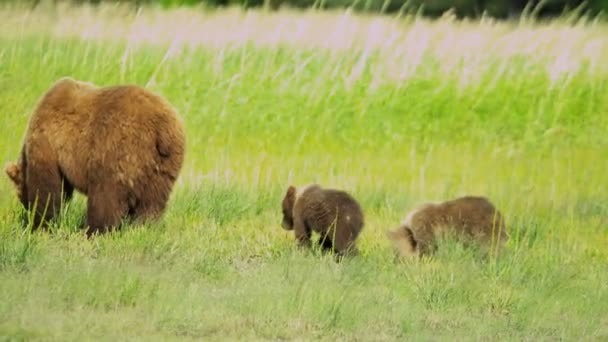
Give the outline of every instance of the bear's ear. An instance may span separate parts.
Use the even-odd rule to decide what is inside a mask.
[[[295,187],[290,185],[287,191],[283,200],[283,208],[286,209],[291,210],[295,204],[296,198],[296,189]]]
[[[20,185],[21,181],[21,172],[20,168],[17,164],[13,163],[8,163],[5,168],[5,171],[8,176],[15,184]]]

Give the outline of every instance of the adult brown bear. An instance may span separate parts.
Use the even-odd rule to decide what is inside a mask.
[[[87,234],[102,233],[119,224],[124,217],[144,220],[158,218],[164,210],[174,184],[183,164],[185,149],[185,136],[182,122],[172,106],[161,97],[135,85],[102,87],[68,78],[63,78],[55,83],[40,100],[30,119],[18,161],[7,166],[6,172],[14,183],[21,203],[34,213],[34,228],[51,219],[57,214],[63,201],[71,199],[74,188],[87,196]]]

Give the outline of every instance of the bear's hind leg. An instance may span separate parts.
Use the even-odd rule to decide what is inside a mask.
[[[120,224],[122,219],[127,215],[129,208],[126,193],[122,186],[110,183],[101,183],[90,187],[87,202],[87,236],[90,237],[95,234],[102,234],[110,229],[114,228]]]
[[[356,244],[355,238],[348,232],[349,234],[344,233],[336,237],[334,246],[334,251],[335,257],[337,262],[341,262],[345,257],[354,257],[360,254]]]
[[[334,228],[329,230],[333,235],[334,242],[334,252],[339,255],[354,255],[358,254],[356,246],[356,240],[360,231],[362,227],[360,227],[349,221],[349,218],[344,216],[339,216]]]
[[[130,209],[129,213],[129,217],[138,223],[144,223],[154,221],[158,219],[162,214],[165,210],[167,201],[166,197],[161,198],[139,199],[135,200],[135,205]]]
[[[166,208],[170,197],[173,181],[164,176],[152,174],[147,177],[143,177],[148,181],[140,181],[130,190],[129,201],[129,218],[138,223],[146,223],[158,220],[162,215]]]
[[[358,250],[356,246],[356,242],[351,238],[347,238],[349,239],[337,239],[335,245],[334,252],[338,255],[343,256],[348,255],[353,256],[358,254]]]

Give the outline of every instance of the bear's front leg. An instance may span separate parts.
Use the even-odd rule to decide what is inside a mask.
[[[311,246],[311,232],[306,226],[302,219],[298,215],[294,219],[294,232],[298,247],[309,249]]]
[[[27,193],[23,196],[26,200],[27,209],[34,212],[32,230],[35,230],[41,226],[46,226],[46,224],[56,216],[60,209],[62,200],[62,181],[56,156],[47,139],[43,135],[39,135],[37,139],[33,139],[27,144],[26,162],[21,165],[25,165],[25,173],[23,176],[25,184],[24,188]]]
[[[434,226],[430,224],[426,224],[419,227],[415,230],[410,230],[413,238],[415,242],[415,254],[419,256],[433,254],[437,249],[437,244],[436,237],[434,231]]]
[[[118,226],[123,218],[127,215],[129,208],[126,193],[122,186],[107,181],[92,185],[89,189],[87,203],[87,236],[90,237],[96,234],[103,234],[109,230]]]

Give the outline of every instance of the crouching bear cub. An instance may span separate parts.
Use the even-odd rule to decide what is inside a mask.
[[[431,254],[437,249],[437,239],[444,234],[454,234],[465,243],[475,242],[487,251],[490,248],[499,251],[503,246],[508,238],[505,228],[504,218],[501,214],[488,199],[483,197],[466,196],[440,203],[428,203],[420,205],[408,214],[397,229],[387,231],[387,236],[392,242],[396,252],[401,257],[419,256]]]
[[[58,212],[63,201],[70,200],[74,189],[87,195],[87,234],[101,233],[119,224],[124,217],[143,220],[158,218],[163,212],[183,163],[185,150],[185,136],[181,120],[171,105],[159,96],[137,86],[131,85],[100,87],[68,78],[64,78],[56,82],[40,100],[31,116],[17,163],[10,163],[5,171],[17,188],[17,194],[22,204],[33,212],[34,228],[53,218]]]
[[[303,187],[298,190],[290,185],[282,202],[283,221],[281,226],[286,230],[294,230],[296,240],[299,246],[307,248],[311,246],[311,235],[313,231],[320,234],[319,243],[324,251],[331,250],[339,256],[349,254],[353,255],[358,253],[355,242],[364,225],[364,216],[359,204],[351,195],[343,191],[332,189],[323,189],[318,185],[314,184]]]

